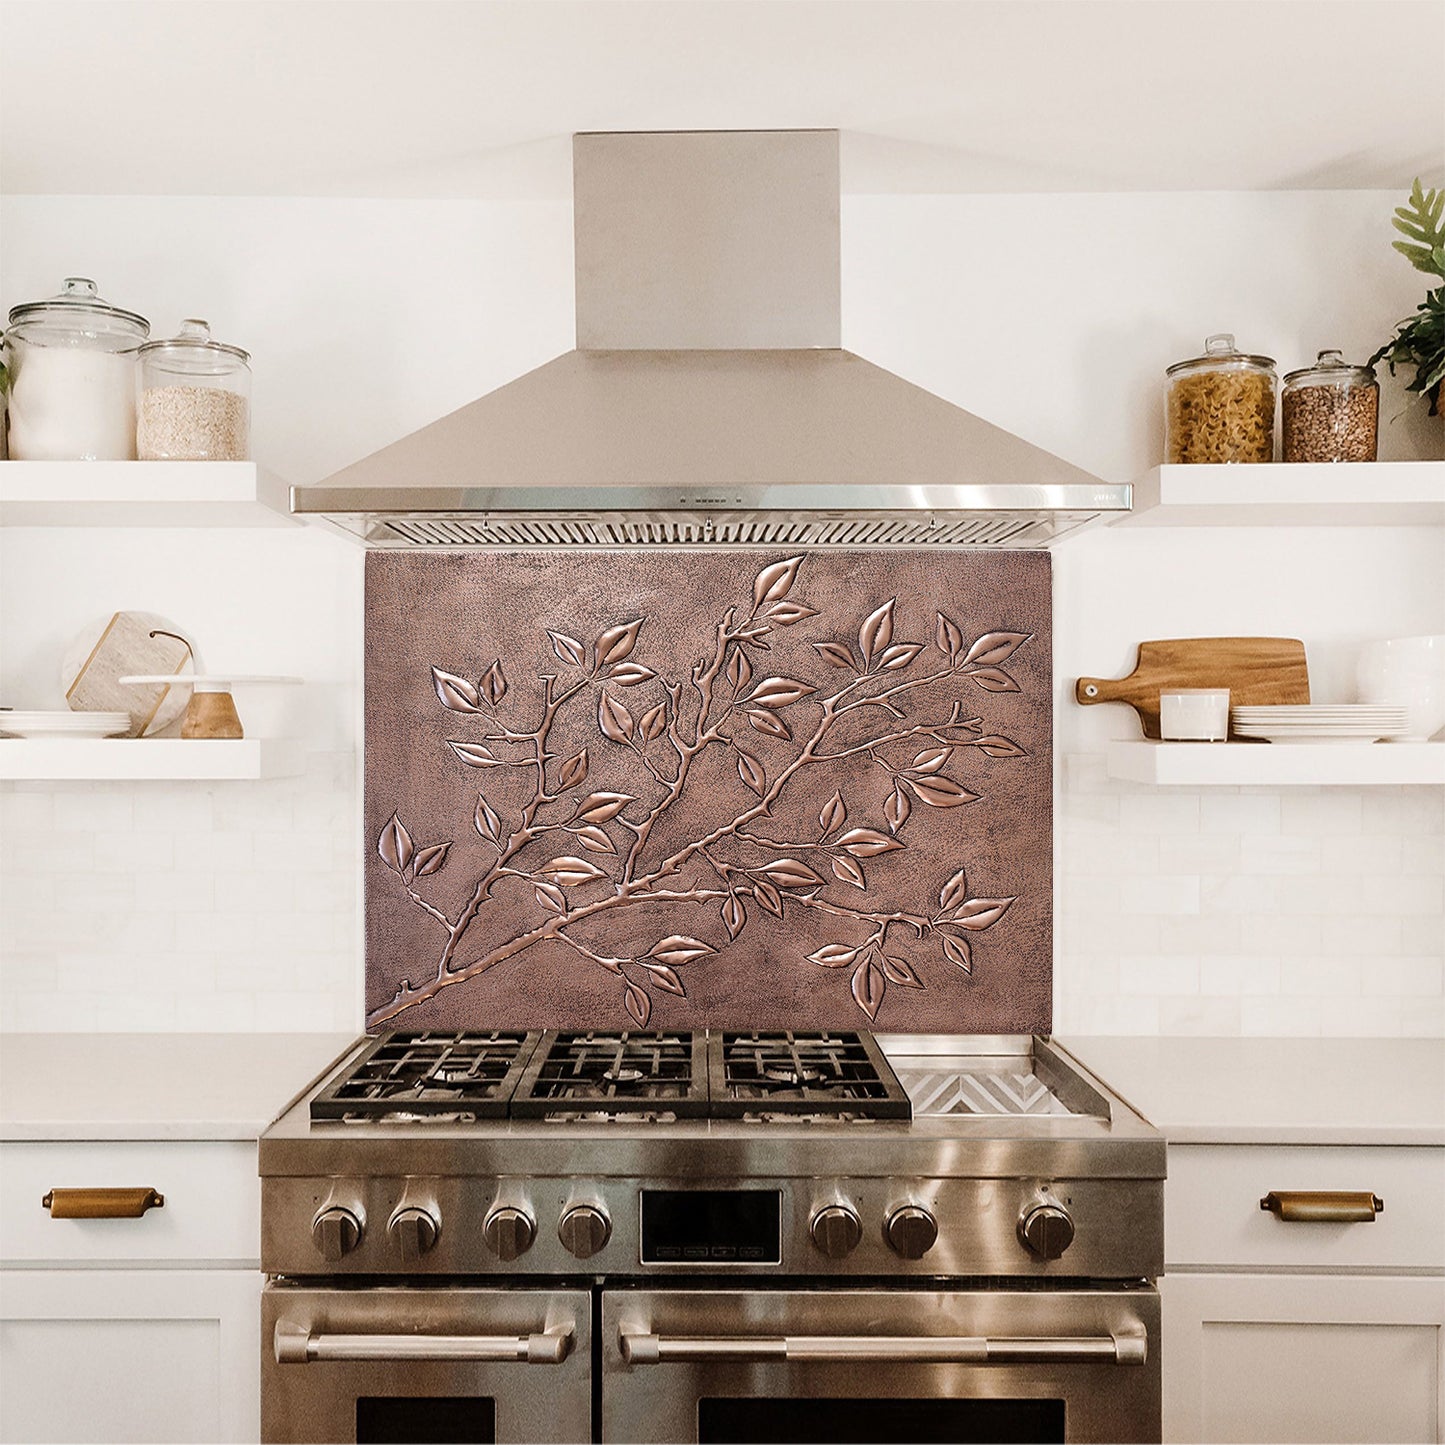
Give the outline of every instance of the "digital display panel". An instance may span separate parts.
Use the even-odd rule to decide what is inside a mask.
[[[781,1191],[772,1190],[643,1190],[641,1196],[641,1263],[702,1267],[722,1265],[781,1263]]]

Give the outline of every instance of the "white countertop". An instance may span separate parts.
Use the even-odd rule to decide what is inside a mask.
[[[358,1037],[350,1034],[0,1033],[0,1140],[253,1140]]]
[[[1058,1041],[1165,1134],[1171,1144],[1212,1143],[1347,1145],[1445,1145],[1445,1041],[1429,1039],[1130,1037],[1077,1036]]]

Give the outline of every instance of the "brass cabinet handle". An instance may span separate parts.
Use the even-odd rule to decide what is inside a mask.
[[[104,1218],[140,1218],[148,1209],[163,1207],[165,1198],[153,1187],[129,1188],[53,1188],[42,1197],[42,1204],[53,1218],[99,1219]]]
[[[1370,1222],[1385,1208],[1383,1199],[1369,1192],[1325,1191],[1271,1191],[1260,1200],[1260,1210],[1271,1212],[1282,1221],[1333,1223]]]

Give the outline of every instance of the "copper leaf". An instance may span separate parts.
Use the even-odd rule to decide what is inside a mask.
[[[781,718],[770,712],[759,709],[749,709],[745,714],[751,726],[759,733],[785,739],[792,739],[792,733],[789,727]]]
[[[816,689],[802,682],[782,677],[770,677],[759,683],[744,700],[748,705],[773,709],[782,708],[816,691]]]
[[[919,800],[932,807],[955,807],[975,800],[979,795],[970,792],[954,781],[941,777],[909,778],[903,780]]]
[[[562,791],[578,785],[584,781],[587,775],[589,762],[587,748],[583,749],[563,762],[559,770],[559,786]]]
[[[499,704],[507,690],[508,685],[504,676],[500,661],[496,660],[487,670],[482,679],[482,686],[488,698],[493,705]]]
[[[768,863],[759,871],[778,888],[803,888],[824,882],[821,876],[800,861],[790,858],[781,858]]]
[[[1007,673],[996,667],[984,667],[968,674],[971,680],[984,689],[993,692],[1020,692],[1019,684]]]
[[[846,821],[847,813],[846,806],[839,791],[836,790],[819,814],[819,824],[823,837],[840,827]]]
[[[1001,899],[978,898],[969,900],[956,910],[949,923],[970,931],[983,931],[998,921],[1017,898],[1010,897]]]
[[[395,811],[381,832],[378,841],[378,852],[383,861],[396,872],[403,873],[411,865],[414,855],[413,841]]]
[[[638,732],[645,741],[652,741],[662,734],[666,727],[666,703],[659,703],[641,716],[638,723]]]
[[[940,611],[937,616],[935,640],[939,650],[944,652],[952,662],[962,648],[963,638],[961,629]]]
[[[924,985],[912,965],[901,957],[884,955],[882,959],[883,972],[888,981],[905,987],[921,989]]]
[[[740,691],[751,679],[753,672],[751,664],[741,649],[734,649],[729,658],[726,671],[727,678],[735,693]]]
[[[578,804],[577,819],[583,822],[594,823],[603,823],[609,821],[622,812],[626,805],[634,800],[632,795],[610,792],[598,792],[589,795]]]
[[[549,883],[537,882],[534,886],[534,893],[537,900],[543,907],[559,914],[566,913],[566,903],[561,890]]]
[[[443,843],[424,847],[415,853],[415,877],[420,878],[439,872],[446,862],[451,843]]]
[[[651,1015],[651,1000],[649,995],[635,983],[627,981],[624,988],[624,1003],[627,1011],[640,1028],[645,1028]]]
[[[556,886],[566,888],[575,887],[605,876],[603,870],[588,860],[576,856],[566,855],[552,859],[536,871],[539,875]]]
[[[650,950],[649,957],[672,967],[680,967],[700,957],[717,952],[714,948],[702,941],[689,936],[671,935],[661,940]]]
[[[764,880],[757,880],[752,885],[754,898],[764,910],[779,918],[783,917],[784,912],[781,894],[776,886]]]
[[[743,930],[747,920],[746,908],[737,894],[729,894],[722,904],[720,914],[731,940],[735,940]]]
[[[968,940],[947,935],[940,935],[944,956],[951,962],[966,972],[971,972],[972,964],[971,945]]]
[[[598,722],[603,735],[618,743],[626,743],[633,737],[635,727],[634,720],[625,705],[604,690],[600,696],[598,710]]]
[[[885,804],[884,812],[890,831],[896,834],[906,821],[911,812],[911,804],[902,789],[898,787]]]
[[[815,642],[811,644],[821,657],[833,667],[855,671],[859,670],[857,662],[849,647],[838,642]]]
[[[486,801],[483,795],[479,794],[474,814],[474,826],[479,835],[499,845],[501,841],[501,823],[499,817]]]
[[[605,630],[596,640],[596,656],[598,668],[625,660],[635,648],[638,632],[644,619],[640,618]]]
[[[902,849],[905,845],[896,839],[871,828],[854,828],[843,834],[836,841],[845,851],[855,857],[870,857],[895,850]]]
[[[755,579],[754,590],[755,605],[760,606],[766,603],[775,602],[785,597],[791,589],[803,557],[799,555],[770,565],[761,570]]]
[[[849,966],[857,960],[861,949],[856,947],[850,948],[843,944],[827,944],[808,956],[808,961],[826,968],[841,968]]]
[[[978,638],[970,647],[964,658],[965,665],[994,665],[1006,661],[1019,646],[1028,641],[1032,634],[999,631],[986,634]]]
[[[579,668],[583,667],[585,660],[585,650],[582,644],[577,640],[553,630],[547,628],[547,635],[551,642],[554,653],[561,660]]]
[[[633,687],[650,680],[658,675],[652,670],[640,664],[630,662],[612,666],[606,675],[608,680],[624,687]]]
[[[948,910],[967,898],[967,888],[966,869],[961,867],[946,882],[940,890],[939,899],[940,908]]]
[[[502,762],[493,756],[488,748],[480,744],[465,743],[448,739],[448,744],[460,760],[472,767],[486,767],[505,766]]]
[[[917,754],[909,770],[912,774],[925,776],[939,773],[952,756],[953,748],[945,746],[925,750]]]
[[[861,626],[859,633],[859,644],[865,662],[871,664],[876,653],[888,647],[892,640],[893,628],[893,615],[896,599],[891,599],[868,615]]]
[[[879,656],[878,671],[899,670],[910,664],[923,650],[923,644],[911,643],[898,643],[885,648]]]
[[[473,684],[463,678],[433,666],[431,670],[436,695],[443,706],[452,711],[473,714],[481,712],[480,696]]]
[[[870,1021],[875,1020],[884,998],[886,990],[886,981],[882,970],[869,958],[865,958],[853,975],[850,988],[854,999]]]
[[[686,997],[685,989],[680,978],[674,970],[666,965],[653,963],[641,959],[641,966],[646,969],[652,982],[666,992],[681,997]]]
[[[1000,758],[1026,756],[1025,750],[1012,740],[1000,735],[990,735],[978,738],[973,744],[989,757]]]
[[[574,830],[574,834],[588,851],[606,854],[615,854],[616,848],[609,836],[598,826],[590,824],[586,824]]]
[[[738,747],[738,773],[744,784],[760,797],[765,794],[767,783],[764,769],[757,759]]]
[[[845,855],[833,857],[831,861],[832,870],[836,878],[860,889],[866,888],[866,878],[861,865],[853,858]]]
[[[801,603],[788,601],[777,603],[771,606],[766,614],[768,620],[783,626],[790,626],[802,620],[818,615],[817,610]]]

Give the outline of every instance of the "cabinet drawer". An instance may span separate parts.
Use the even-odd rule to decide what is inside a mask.
[[[1171,1145],[1166,1196],[1165,1245],[1166,1270],[1191,1266],[1368,1269],[1372,1268],[1445,1270],[1445,1240],[1439,1225],[1440,1200],[1445,1196],[1445,1151],[1437,1148]],[[1286,1222],[1261,1209],[1260,1200],[1272,1191],[1332,1191],[1374,1194],[1385,1206],[1373,1221],[1348,1223]]]
[[[13,1264],[166,1261],[250,1263],[259,1261],[259,1183],[254,1142],[184,1142],[6,1143],[0,1146],[0,1261]],[[164,1204],[135,1218],[52,1218],[41,1199],[52,1189],[150,1187],[163,1196]]]

